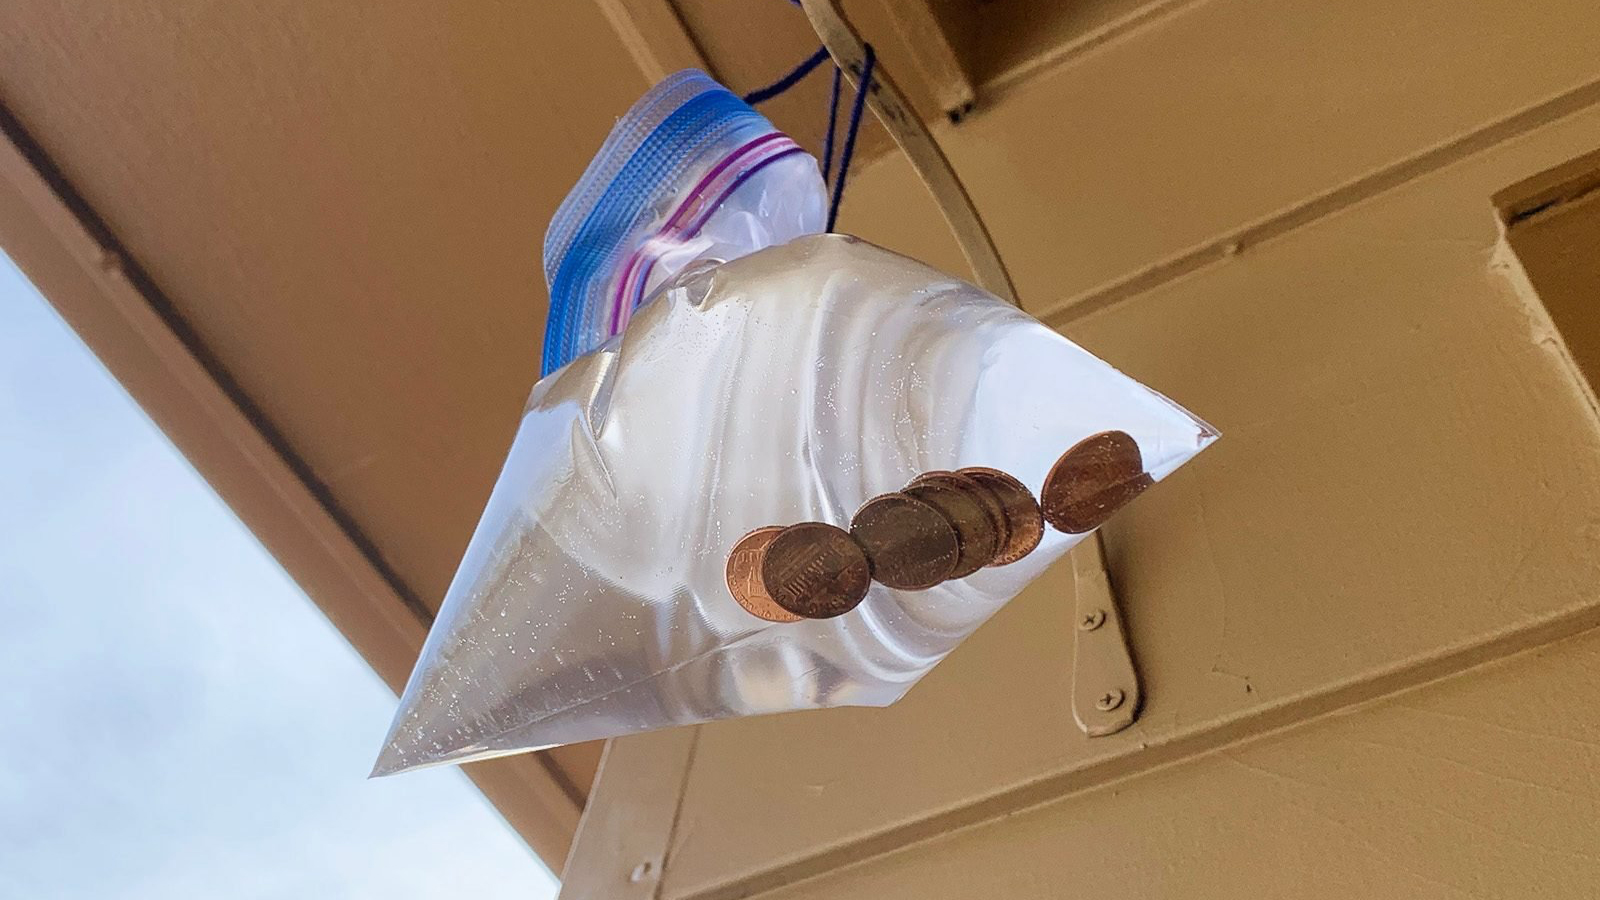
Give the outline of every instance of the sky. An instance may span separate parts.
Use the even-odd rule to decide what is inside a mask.
[[[555,896],[554,878],[459,771],[450,767],[366,780],[396,704],[394,696],[165,438],[4,255],[0,253],[0,898],[436,898],[539,900]]]

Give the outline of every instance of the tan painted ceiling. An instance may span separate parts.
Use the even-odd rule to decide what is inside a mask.
[[[546,299],[539,257],[545,223],[614,120],[648,85],[596,6],[587,3],[463,5],[418,3],[219,4],[194,0],[165,4],[17,5],[0,12],[0,99],[171,301],[180,315],[354,519],[416,596],[431,607],[441,598],[490,485],[537,367]],[[747,89],[782,72],[816,46],[800,13],[776,1],[723,23],[712,45]],[[819,132],[826,79],[819,74],[773,111],[794,110],[799,132]],[[739,35],[761,37],[736,61]],[[688,4],[704,20],[708,3]]]
[[[506,3],[489,16],[446,4],[99,4],[88,10],[36,4],[0,27],[0,97],[146,269],[196,332],[361,526],[416,595],[435,605],[454,570],[536,369],[545,303],[538,252],[545,221],[616,115],[646,85],[595,8],[563,3],[559,11]],[[584,85],[582,92],[551,89],[561,83]]]
[[[443,596],[486,498],[538,367],[546,299],[539,255],[546,221],[617,117],[648,87],[648,77],[620,40],[614,16],[652,8],[680,17],[707,66],[740,92],[772,81],[818,46],[801,13],[781,0],[606,0],[601,3],[248,2],[175,1],[158,4],[7,4],[0,8],[0,104],[18,141],[95,231],[100,225],[129,261],[141,291],[350,535],[400,601],[424,620]],[[766,110],[810,147],[820,143],[828,78],[820,72]],[[197,458],[201,468],[325,608],[330,602],[285,547],[295,540],[228,489],[228,473]],[[599,760],[597,746],[559,751],[556,779],[581,801]],[[384,677],[398,688],[415,649],[376,651],[351,635]],[[863,0],[864,23],[882,34],[886,60],[907,53],[876,0]],[[884,152],[887,139],[869,125],[862,156]],[[158,415],[191,457],[197,446]],[[907,77],[914,98],[931,103],[915,77]],[[146,406],[159,399],[129,382]]]
[[[148,277],[199,350],[235,383],[257,415],[409,599],[436,608],[474,524],[537,366],[545,303],[538,253],[545,221],[615,117],[647,84],[596,7],[586,4],[252,3],[181,2],[160,4],[11,4],[0,10],[0,102]],[[593,775],[599,748],[565,752],[563,776],[581,797]],[[405,678],[404,652],[380,660],[363,648],[393,686]]]
[[[0,5],[0,104],[150,281],[152,299],[247,403],[403,595],[430,610],[443,594],[491,485],[537,367],[545,304],[538,254],[546,220],[614,120],[648,84],[606,13],[652,1],[444,4],[391,0],[61,4],[38,1]],[[1101,31],[1146,0],[980,3],[990,22],[957,50],[984,86],[1013,94],[942,138],[988,216],[1029,307],[1059,323],[1069,304],[1104,306],[1341,209],[1543,120],[1593,99],[1592,8],[1578,0],[1556,4],[1567,16],[1521,17],[1515,3],[1430,3],[1390,24],[1388,4],[1298,4],[1298,15],[1246,3],[1197,3],[1135,44]],[[1171,315],[1166,304],[1082,324],[1088,344],[1154,385],[1185,383],[1186,401],[1221,424],[1261,421],[1262,385],[1287,409],[1308,389],[1348,417],[1333,361],[1299,379],[1287,359],[1322,360],[1326,333],[1232,352],[1233,367],[1204,365],[1227,340],[1216,323],[1293,313],[1304,284],[1276,275],[1271,298],[1230,283],[1226,294],[1251,302],[1235,316]],[[676,0],[675,7],[715,71],[738,91],[767,82],[815,47],[796,12],[781,0]],[[880,201],[859,233],[949,264],[949,239],[907,170],[886,165],[861,172],[859,195]],[[1231,437],[1239,464],[1210,468],[1242,534],[1230,557],[1241,573],[1275,546],[1293,558],[1300,530],[1257,528],[1273,492],[1236,473],[1278,464],[1282,441]],[[926,116],[938,113],[881,0],[849,5]],[[1357,514],[1319,478],[1305,477],[1302,494],[1339,514],[1316,518],[1328,546],[1359,542],[1376,558],[1394,552],[1349,523]],[[817,76],[770,108],[776,122],[815,147],[826,80]],[[1030,85],[1021,82],[1065,35],[1095,32],[1106,49]],[[1293,644],[1265,644],[1259,655],[1296,656],[1278,692],[1302,691],[1339,668]],[[1383,661],[1426,640],[1393,623],[1373,636],[1351,624],[1352,641]],[[1189,696],[1171,688],[1153,698],[1192,697],[1191,716],[1235,712],[1198,661]],[[1348,385],[1386,384],[1386,367],[1410,352],[1352,340],[1372,361]],[[1149,516],[1167,552],[1181,560],[1210,558],[1183,543],[1186,518]],[[1183,650],[1159,642],[1195,629],[1154,629],[1147,609],[1143,648],[1182,672]],[[593,748],[568,752],[559,769],[581,796],[596,764]],[[1145,352],[1139,339],[1174,323],[1205,338]],[[758,774],[741,783],[725,767],[697,785],[787,789]],[[839,802],[870,818],[905,814],[846,791]],[[1363,65],[1327,47],[1339,31],[1362,35]],[[1476,576],[1435,555],[1434,579],[1449,588]],[[1239,34],[1259,50],[1217,65],[1217,49]],[[410,659],[392,655],[374,662],[391,684],[404,679]],[[701,850],[705,878],[730,865],[718,843]],[[1345,602],[1384,596],[1351,578]],[[196,460],[233,503],[228,474]],[[1327,442],[1311,430],[1293,433],[1311,454]],[[1223,598],[1171,607],[1198,618]],[[966,0],[930,0],[930,6],[959,12]],[[1381,326],[1352,315],[1351,335]],[[1465,632],[1490,618],[1453,616]],[[141,402],[152,403],[147,383],[129,382]],[[1189,599],[1160,583],[1144,593]],[[1296,596],[1270,583],[1261,597]],[[1166,503],[1191,503],[1175,485]],[[1275,606],[1251,607],[1270,623]],[[1335,315],[1332,300],[1307,307]],[[1281,333],[1305,329],[1289,316]]]

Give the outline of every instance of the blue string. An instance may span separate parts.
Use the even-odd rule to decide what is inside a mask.
[[[875,51],[870,43],[865,43],[865,55],[842,151],[838,175],[833,185],[833,193],[828,216],[826,230],[833,233],[842,198],[847,174],[853,155],[857,134],[862,118],[875,67]]]
[[[833,180],[826,230],[832,233],[837,219],[849,167],[853,158],[855,143],[864,112],[866,97],[871,88],[876,59],[873,45],[864,42],[865,54],[842,149],[837,178]],[[791,89],[830,57],[827,48],[823,46],[779,80],[768,86],[746,94],[743,99],[752,106],[773,98]],[[826,184],[831,174],[836,136],[838,111],[841,92],[841,72],[835,64],[831,82],[828,117],[823,146],[822,177]],[[800,6],[799,0],[789,0],[793,5]]]
[[[824,183],[828,182],[833,161],[838,109],[841,92],[842,73],[838,67],[834,66],[832,74],[827,127],[824,135],[822,176]]]
[[[829,58],[827,47],[820,47],[817,51],[780,79],[769,86],[750,92],[743,97],[743,101],[753,106],[779,95],[793,87]]]

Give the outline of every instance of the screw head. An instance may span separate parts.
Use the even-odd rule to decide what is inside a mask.
[[[1119,689],[1109,689],[1096,700],[1095,705],[1098,710],[1103,711],[1111,711],[1116,709],[1121,706],[1125,698],[1124,692]]]
[[[1096,609],[1090,613],[1085,615],[1079,619],[1078,628],[1083,631],[1092,631],[1102,626],[1106,619],[1106,614],[1104,610]]]

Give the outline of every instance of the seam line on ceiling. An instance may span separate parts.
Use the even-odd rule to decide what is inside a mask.
[[[588,801],[586,796],[554,757],[549,752],[536,752],[529,755],[543,766],[548,776],[556,786],[572,803],[577,810],[582,811]]]
[[[1366,704],[1384,701],[1580,636],[1600,627],[1600,601],[1574,605],[1528,624],[1400,662],[1382,671],[1290,697],[1279,703],[1254,710],[1075,769],[1047,775],[913,821],[883,830],[790,862],[681,897],[674,900],[735,900],[831,875],[844,868],[870,864],[887,857],[1117,785],[1127,781],[1188,763],[1199,757],[1281,735]]]
[[[661,873],[652,895],[653,900],[665,900],[664,892],[672,858],[678,849],[680,825],[686,804],[690,779],[693,773],[699,744],[704,724],[691,725],[693,732],[682,769],[676,804],[665,838],[662,852]]]
[[[381,552],[350,515],[334,499],[330,490],[214,355],[168,297],[83,196],[72,185],[43,148],[4,104],[0,104],[0,133],[9,139],[95,242],[108,261],[116,266],[146,303],[330,517],[348,537],[364,559],[426,629],[432,623],[433,614],[384,559]]]
[[[1131,752],[1017,785],[924,817],[684,896],[678,900],[732,900],[823,877],[846,867],[865,865],[891,855],[1137,777],[1192,761],[1197,757],[1293,730],[1355,707],[1413,691],[1600,628],[1600,605],[1588,602],[1520,626],[1397,663],[1389,669],[1296,696]],[[1600,105],[1600,80],[1585,84],[1380,169],[1153,266],[1054,306],[1039,316],[1057,329],[1237,254],[1244,247],[1265,243],[1486,151],[1536,129]]]
[[[1345,183],[1271,215],[1232,230],[1161,261],[1030,313],[1058,329],[1207,267],[1224,262],[1247,249],[1293,233],[1333,215],[1484,152],[1527,133],[1600,105],[1600,81],[1592,81]]]
[[[1139,8],[1121,17],[1048,49],[1033,58],[1021,61],[999,72],[978,87],[978,102],[981,106],[995,103],[1036,77],[1042,76],[1165,20],[1190,6],[1196,5],[1201,0],[1163,0]]]

